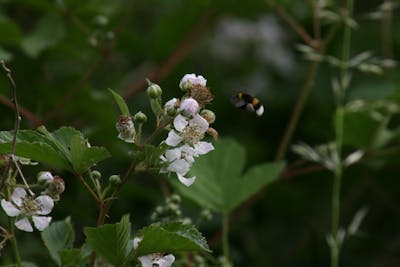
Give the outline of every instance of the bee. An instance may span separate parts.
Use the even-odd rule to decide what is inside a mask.
[[[242,109],[246,109],[251,112],[256,112],[257,116],[261,116],[264,112],[264,108],[259,99],[248,94],[242,92],[238,92],[238,93],[232,96],[231,99],[232,104],[236,107]]]

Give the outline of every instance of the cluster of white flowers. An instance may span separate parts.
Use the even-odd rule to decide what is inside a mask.
[[[161,160],[166,164],[166,167],[161,169],[162,172],[175,172],[180,182],[187,186],[192,185],[196,178],[195,176],[188,178],[185,177],[194,162],[195,157],[206,154],[214,149],[213,145],[209,142],[203,141],[202,140],[209,129],[209,121],[201,115],[201,110],[202,104],[192,97],[186,97],[181,101],[175,98],[167,102],[164,107],[166,110],[172,107],[176,107],[179,102],[178,114],[173,121],[171,129],[165,142],[170,148],[161,156]],[[180,83],[180,88],[186,91],[198,88],[206,88],[206,80],[202,75],[197,76],[194,74],[186,74],[182,79]],[[215,121],[215,115],[213,115],[212,121]]]
[[[36,197],[32,194],[28,194],[26,190],[22,187],[16,187],[13,192],[9,201],[5,199],[1,199],[1,205],[6,214],[11,217],[16,217],[15,226],[19,229],[28,232],[32,232],[33,228],[31,222],[40,231],[42,231],[49,226],[52,219],[52,216],[43,216],[49,214],[52,210],[54,206],[54,201],[59,200],[59,196],[65,189],[63,180],[57,176],[54,177],[50,172],[40,172],[38,175],[38,182],[43,184],[46,186],[46,190],[42,192],[41,196]]]

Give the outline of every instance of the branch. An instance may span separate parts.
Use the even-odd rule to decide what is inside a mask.
[[[3,176],[0,182],[0,192],[4,184],[4,182],[11,166],[12,159],[14,155],[16,143],[17,135],[19,130],[21,118],[20,116],[17,98],[17,89],[15,83],[11,74],[11,70],[6,66],[4,60],[1,60],[0,62],[5,73],[10,83],[11,87],[12,102],[14,106],[15,113],[14,132],[8,160],[4,169]]]
[[[158,80],[162,79],[168,75],[174,67],[180,63],[194,47],[198,44],[198,40],[201,36],[201,34],[207,27],[210,23],[213,12],[209,11],[200,17],[200,18],[188,31],[185,37],[177,47],[173,50],[165,61],[146,76],[149,80]],[[148,84],[145,80],[140,80],[129,87],[124,94],[124,98],[129,98],[133,96]]]
[[[41,118],[31,112],[26,108],[22,107],[24,106],[19,105],[19,111],[20,115],[30,121],[31,123],[34,127],[35,128],[42,124],[42,122]],[[1,103],[5,106],[12,108],[14,111],[15,109],[14,104],[11,100],[6,97],[2,95],[0,95],[0,103]]]

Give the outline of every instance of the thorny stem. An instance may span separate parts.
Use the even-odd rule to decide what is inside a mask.
[[[344,82],[349,76],[348,62],[350,57],[351,39],[351,27],[345,23],[344,25],[342,55],[342,60],[345,64],[342,65],[341,74],[341,89],[336,109],[335,118],[336,152],[338,160],[334,173],[334,178],[332,192],[332,211],[331,234],[336,243],[331,245],[331,267],[339,267],[340,251],[340,246],[338,238],[338,233],[340,221],[340,198],[341,184],[343,173],[342,159],[341,155],[343,143],[343,134],[344,104],[345,93],[350,82]],[[353,13],[353,0],[347,0],[347,16],[351,17]]]

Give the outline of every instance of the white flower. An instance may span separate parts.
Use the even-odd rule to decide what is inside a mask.
[[[199,104],[198,103],[195,99],[191,98],[187,98],[181,103],[180,108],[180,109],[185,116],[192,116],[198,113],[199,108]]]
[[[196,74],[186,74],[181,80],[179,86],[181,89],[186,90],[191,89],[193,86],[198,85],[205,87],[206,85],[207,80],[202,76],[200,75],[196,76]]]
[[[170,267],[174,261],[175,259],[174,255],[170,254],[164,255],[160,253],[153,253],[144,256],[138,257],[139,260],[142,266],[143,267],[151,267],[155,266],[160,267]],[[134,249],[136,249],[141,241],[143,239],[139,237],[135,237],[134,240]]]
[[[32,220],[36,228],[41,231],[48,227],[48,226],[51,221],[52,217],[48,216],[39,216],[49,214],[53,208],[54,202],[52,198],[46,195],[42,195],[34,199],[32,197],[28,196],[24,188],[18,187],[14,191],[11,197],[11,201],[7,201],[2,198],[1,205],[8,216],[13,217],[19,216],[18,217],[14,225],[19,229],[28,232],[32,232],[33,230],[30,220]]]
[[[196,178],[195,176],[189,178],[183,177],[188,173],[194,162],[194,157],[199,156],[195,149],[187,145],[183,145],[180,147],[174,148],[166,151],[165,155],[161,156],[161,160],[169,164],[168,166],[162,169],[161,172],[174,172],[177,174],[179,181],[185,185],[185,186],[189,186],[193,184]]]
[[[175,147],[182,142],[190,144],[195,146],[197,143],[201,143],[200,140],[203,139],[204,135],[208,129],[209,125],[207,121],[202,117],[198,113],[192,117],[194,118],[189,119],[181,115],[176,116],[173,122],[174,128],[170,131],[166,140],[167,145]]]

